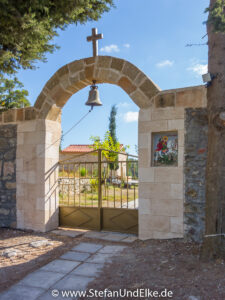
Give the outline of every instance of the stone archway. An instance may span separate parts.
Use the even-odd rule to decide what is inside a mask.
[[[50,79],[46,84],[38,97],[34,106],[37,112],[38,118],[56,121],[60,114],[60,110],[66,103],[71,96],[87,86],[92,84],[92,80],[95,80],[99,83],[108,83],[118,85],[126,92],[139,108],[145,108],[149,107],[154,96],[159,93],[159,89],[144,73],[131,63],[122,59],[108,56],[99,56],[97,57],[92,57],[74,61],[60,68]]]
[[[37,99],[34,106],[22,109],[12,110],[0,114],[0,124],[3,123],[3,128],[9,130],[6,123],[13,123],[13,129],[16,135],[15,148],[16,153],[15,170],[10,170],[16,174],[16,187],[15,191],[16,205],[12,204],[12,211],[16,211],[13,217],[14,224],[20,229],[29,229],[37,231],[47,231],[58,227],[58,174],[59,144],[61,133],[61,109],[72,95],[87,86],[92,84],[92,80],[96,80],[98,84],[101,83],[108,83],[120,86],[140,108],[140,119],[143,119],[143,113],[149,115],[148,109],[154,105],[155,96],[160,92],[158,87],[141,71],[132,64],[122,59],[106,56],[99,56],[78,60],[64,66],[55,73],[46,84]],[[139,190],[143,200],[143,205],[140,198],[140,203],[142,211],[141,216],[139,211],[139,237],[149,238],[152,235],[147,230],[145,224],[149,227],[146,221],[147,212],[150,214],[149,206],[146,211],[145,203],[147,198],[149,198],[149,192],[144,183],[149,169],[150,146],[142,136],[142,128],[139,123],[139,146],[143,144],[144,148],[140,146],[139,161],[139,166],[142,166],[140,181],[141,185]]]
[[[191,235],[196,229],[195,220],[202,219],[201,211],[197,217],[190,215],[190,211],[195,214],[195,198],[188,200],[188,205],[184,206],[184,201],[187,196],[184,192],[188,187],[184,180],[185,162],[184,151],[187,151],[184,137],[188,134],[192,136],[193,129],[188,132],[187,119],[189,115],[193,116],[197,114],[199,109],[206,107],[206,89],[202,86],[184,88],[162,91],[144,74],[132,64],[122,59],[105,56],[99,56],[78,60],[64,66],[55,73],[46,84],[33,107],[14,109],[0,113],[0,226],[39,231],[46,231],[56,228],[58,224],[58,174],[59,142],[61,134],[61,109],[72,95],[90,84],[95,80],[99,83],[110,83],[120,86],[140,108],[138,124],[139,170],[139,238],[143,239],[156,238],[180,238],[189,230]],[[173,131],[178,137],[178,155],[177,166],[172,167],[155,167],[152,159],[154,151],[152,143],[154,134],[160,132],[166,133]],[[195,153],[202,154],[202,149]],[[197,109],[193,114],[191,108]],[[192,184],[193,177],[188,184]],[[204,183],[201,189],[204,190]]]

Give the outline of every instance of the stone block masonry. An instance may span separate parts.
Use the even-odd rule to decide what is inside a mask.
[[[17,136],[17,125],[13,124],[8,125],[4,125],[0,126],[0,227],[16,227],[16,158]]]
[[[184,235],[187,240],[192,240],[196,242],[201,242],[202,240],[205,228],[205,177],[207,153],[207,139],[208,129],[207,112],[206,108],[187,108],[185,114],[185,136],[184,147],[185,151],[184,162],[185,194],[184,209]]]

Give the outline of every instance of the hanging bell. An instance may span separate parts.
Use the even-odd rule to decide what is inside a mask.
[[[93,85],[91,85],[91,88],[89,92],[89,96],[87,102],[84,104],[92,107],[95,106],[101,106],[102,104],[99,97],[99,93],[98,88],[95,84],[95,81]]]

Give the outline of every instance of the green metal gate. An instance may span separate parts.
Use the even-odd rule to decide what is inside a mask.
[[[106,160],[102,154],[108,150],[100,149],[89,153],[87,158],[87,154],[72,157],[68,160],[59,162],[59,216],[60,226],[97,230],[105,230],[138,234],[138,163],[137,156],[130,155],[123,153],[108,151],[115,157],[113,161]]]

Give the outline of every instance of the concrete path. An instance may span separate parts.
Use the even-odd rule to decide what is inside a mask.
[[[82,235],[87,238],[104,240],[107,241],[117,242],[130,243],[135,242],[133,241],[137,240],[137,236],[132,234],[119,233],[102,231],[98,231],[78,230],[69,230],[61,228],[62,229],[55,230],[51,232],[57,235],[67,236],[74,237],[82,236]]]
[[[110,262],[113,256],[117,255],[126,248],[126,246],[116,245],[109,245],[105,246],[101,244],[90,243],[82,242],[60,257],[28,275],[18,283],[0,295],[0,300],[32,300],[75,299],[79,298],[74,295],[71,297],[63,297],[63,293],[70,291],[85,291],[88,284],[98,276],[103,267],[105,262]]]

